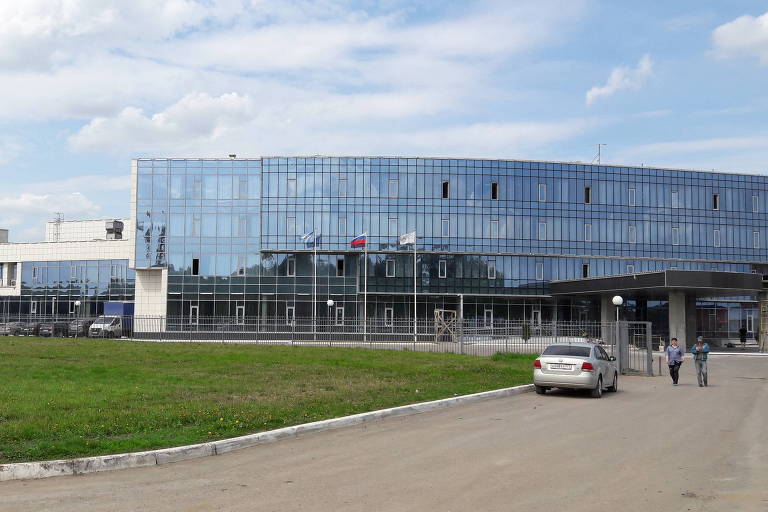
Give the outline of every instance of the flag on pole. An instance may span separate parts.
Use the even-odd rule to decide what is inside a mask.
[[[306,244],[308,248],[320,247],[321,245],[322,233],[317,233],[319,234],[315,235],[313,240],[307,242]]]
[[[314,235],[314,230],[313,230],[309,232],[304,234],[305,235],[301,235],[301,240],[308,243],[310,239],[312,239]]]
[[[361,247],[365,247],[367,242],[367,234],[365,233],[360,235],[352,240],[351,240],[350,244],[352,248]]]
[[[400,235],[399,241],[400,245],[416,244],[416,231],[412,231],[414,232],[407,233]]]

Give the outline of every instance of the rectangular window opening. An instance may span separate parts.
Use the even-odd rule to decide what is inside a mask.
[[[296,197],[297,193],[297,180],[294,178],[288,178],[287,181],[287,196],[290,197]]]
[[[335,325],[339,326],[343,326],[344,324],[344,307],[342,306],[336,306],[335,311]]]
[[[397,179],[390,179],[388,183],[388,192],[389,198],[396,198],[398,197],[399,189],[399,184]]]
[[[395,277],[395,260],[393,259],[387,259],[386,262],[386,277],[391,278]]]
[[[584,188],[584,203],[587,204],[591,204],[592,202],[591,191],[591,187],[588,186]]]
[[[719,194],[713,194],[712,199],[712,209],[715,210],[719,210],[720,208],[720,202],[719,198],[720,198]]]
[[[200,259],[198,258],[193,258],[192,261],[191,275],[199,275],[200,265]]]
[[[487,276],[489,280],[497,279],[496,278],[496,261],[494,260],[490,260],[488,261],[487,270]]]
[[[445,180],[447,181],[442,181],[442,199],[449,199],[449,181]]]
[[[540,281],[545,279],[544,278],[544,263],[542,262],[536,262],[535,275],[535,279]]]
[[[630,206],[634,206],[636,205],[635,200],[636,202],[636,189],[634,188],[629,188],[628,191],[628,205]]]
[[[294,217],[287,217],[286,226],[286,231],[288,236],[295,236],[296,234],[296,218]]]
[[[720,230],[716,228],[713,232],[713,246],[716,247],[720,247],[721,243],[720,234]]]
[[[587,223],[584,227],[584,238],[585,242],[591,242],[592,240],[592,225],[591,223]]]
[[[384,311],[385,315],[384,316],[384,322],[385,326],[389,327],[393,326],[394,316],[394,311],[392,307],[386,307]]]
[[[339,179],[338,186],[338,196],[341,197],[346,197],[347,195],[347,179]]]
[[[589,275],[589,271],[590,265],[588,264],[582,264],[582,278],[586,278],[590,277]]]
[[[499,237],[499,221],[497,220],[492,220],[490,223],[490,237],[493,239],[498,239]]]
[[[498,191],[498,182],[491,182],[491,199],[494,200],[498,200],[499,196]]]
[[[450,223],[449,219],[442,219],[441,222],[441,236],[446,237],[450,236]]]
[[[286,276],[291,277],[295,277],[296,273],[296,266],[295,257],[288,257],[286,261]]]
[[[636,227],[632,225],[631,225],[629,226],[628,227],[628,239],[629,243],[636,243],[637,240],[636,235]]]
[[[673,190],[672,192],[671,190],[671,204],[672,208],[679,208],[679,194],[677,190]]]
[[[439,260],[438,263],[438,277],[442,279],[447,277],[447,261],[445,260]]]
[[[546,222],[539,222],[538,225],[538,240],[546,240],[547,236],[547,226]]]
[[[753,234],[753,248],[755,249],[759,249],[760,247],[760,235],[759,231],[754,231]]]
[[[633,264],[627,264],[626,267],[626,273],[628,274],[632,274],[635,272],[635,268]]]
[[[342,277],[345,275],[344,262],[345,261],[343,256],[341,256],[337,258],[336,265],[336,276],[338,277]]]
[[[679,228],[677,227],[672,227],[672,245],[679,245],[680,241],[679,232]]]
[[[247,258],[243,256],[238,256],[237,273],[237,275],[244,276],[246,273]]]
[[[759,196],[757,195],[752,195],[752,212],[754,213],[758,213],[759,211]]]
[[[541,202],[546,202],[547,198],[547,185],[545,184],[538,184],[538,201]]]
[[[347,219],[344,217],[340,217],[338,220],[338,235],[342,236],[347,234]]]
[[[399,236],[398,229],[398,219],[396,218],[389,218],[388,221],[388,232],[389,236]]]

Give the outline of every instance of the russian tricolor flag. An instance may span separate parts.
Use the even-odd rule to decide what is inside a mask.
[[[367,242],[367,234],[364,233],[357,237],[353,239],[350,243],[352,248],[361,247],[365,247]]]

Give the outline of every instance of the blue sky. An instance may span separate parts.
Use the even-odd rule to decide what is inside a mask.
[[[10,228],[12,241],[42,240],[43,223],[62,211],[65,219],[119,217],[128,215],[130,158],[140,156],[254,156],[284,154],[377,154],[593,161],[598,143],[604,143],[603,162],[768,173],[768,5],[755,1],[502,1],[187,0],[131,0],[4,0],[0,7],[0,228]]]

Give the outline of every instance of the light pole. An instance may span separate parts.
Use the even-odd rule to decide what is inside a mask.
[[[75,337],[77,337],[80,326],[79,317],[80,319],[80,307],[81,303],[78,299],[74,302],[76,317],[75,326]]]
[[[329,325],[331,325],[332,307],[333,309],[334,303],[333,299],[329,298],[326,303],[328,307],[328,317]]]
[[[621,296],[617,295],[612,298],[612,302],[616,309],[615,339],[614,345],[615,349],[619,356],[617,359],[619,372],[621,373],[623,369],[623,350],[622,345],[620,341],[619,320],[619,310],[624,301]]]

